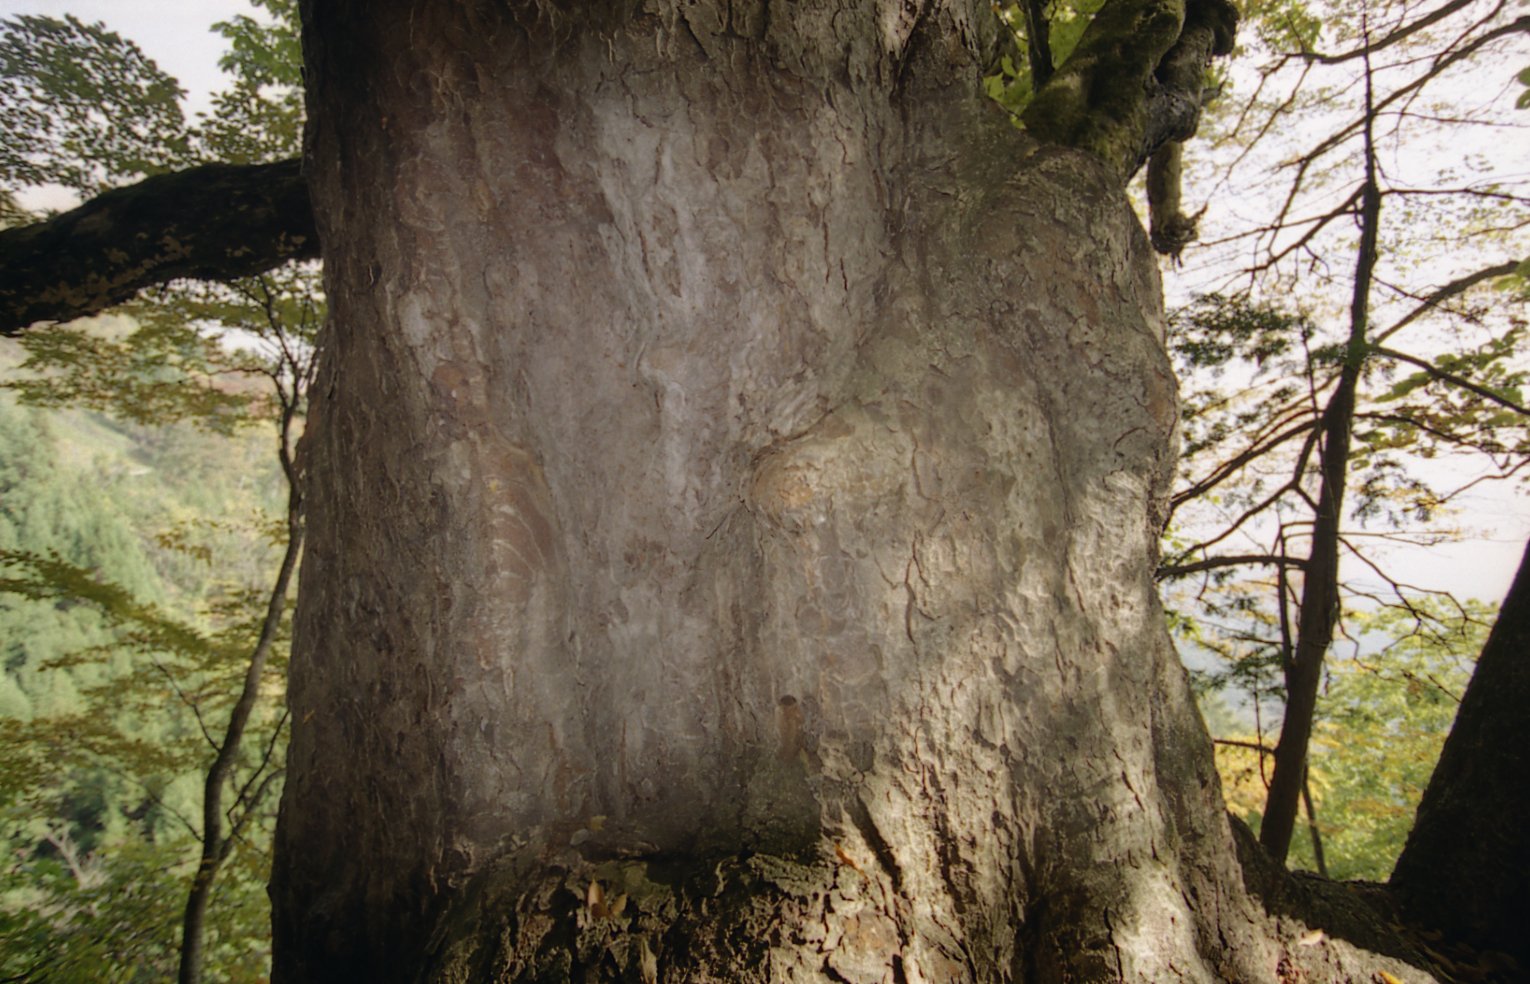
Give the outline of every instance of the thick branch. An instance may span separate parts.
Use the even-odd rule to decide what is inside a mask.
[[[1193,215],[1186,215],[1182,210],[1181,190],[1183,145],[1179,140],[1171,140],[1155,150],[1148,160],[1146,184],[1149,209],[1151,243],[1157,252],[1170,257],[1177,262],[1184,248],[1198,237],[1198,221],[1205,208]]]
[[[1262,755],[1273,754],[1274,749],[1263,743],[1259,742],[1225,738],[1213,738],[1213,744],[1231,747],[1242,748],[1258,752]]]
[[[1491,267],[1481,269],[1456,279],[1437,289],[1422,299],[1418,306],[1401,319],[1376,335],[1372,341],[1373,345],[1379,345],[1419,318],[1439,307],[1443,303],[1488,280],[1513,274],[1522,264],[1522,260],[1509,260]]]
[[[1233,566],[1272,565],[1279,567],[1305,568],[1306,559],[1264,554],[1214,555],[1195,562],[1160,566],[1155,575],[1156,579],[1162,580],[1186,576],[1191,574]]]
[[[1304,166],[1339,146],[1368,124],[1367,117],[1372,120],[1396,102],[1411,96],[1450,67],[1467,59],[1492,42],[1504,37],[1530,32],[1530,14],[1518,18],[1470,41],[1459,48],[1442,53],[1436,57],[1428,71],[1377,101],[1366,115],[1342,128],[1322,141],[1300,159]]]
[[[1171,499],[1171,507],[1176,508],[1185,502],[1202,496],[1253,461],[1265,456],[1290,440],[1310,433],[1320,423],[1314,419],[1302,421],[1283,432],[1267,438],[1262,436],[1244,451],[1218,466],[1207,476],[1189,487],[1174,494]]]
[[[129,299],[146,287],[179,278],[224,280],[257,274],[291,260],[318,257],[319,245],[305,184],[296,159],[268,165],[205,165],[184,171],[150,177],[134,185],[109,191],[69,212],[37,224],[0,231],[0,334],[14,334],[36,322],[66,320],[89,315]]]
[[[1400,42],[1417,32],[1472,4],[1473,0],[1451,0],[1439,8],[1395,29],[1380,39],[1340,54],[1328,55],[1315,52],[1302,52],[1292,55],[1306,61],[1329,65],[1339,64],[1358,58],[1366,57]]]

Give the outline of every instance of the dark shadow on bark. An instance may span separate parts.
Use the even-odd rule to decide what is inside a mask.
[[[1390,881],[1410,919],[1479,949],[1511,955],[1521,968],[1530,967],[1530,933],[1525,915],[1530,906],[1530,712],[1530,551],[1528,547],[1460,705],[1456,720],[1419,807],[1416,822]]]
[[[1252,832],[1238,817],[1229,815],[1246,889],[1271,915],[1319,930],[1327,937],[1341,939],[1363,949],[1394,958],[1443,979],[1445,970],[1436,954],[1430,955],[1426,940],[1402,930],[1396,900],[1387,886],[1364,882],[1336,882],[1308,872],[1290,871],[1271,858]],[[1310,935],[1306,938],[1313,947],[1326,944]]]

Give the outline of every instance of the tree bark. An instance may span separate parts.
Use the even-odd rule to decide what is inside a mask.
[[[1176,403],[1152,251],[1123,194],[1123,175],[1163,127],[1153,84],[1109,100],[1101,127],[1063,128],[1043,147],[986,104],[976,82],[997,28],[986,1],[600,5],[493,0],[329,1],[304,5],[311,127],[305,173],[325,254],[330,314],[310,420],[309,523],[289,693],[293,727],[272,886],[277,981],[1251,981],[1434,978],[1363,899],[1290,879],[1225,817],[1209,744],[1167,635],[1151,579],[1173,456]],[[1219,1],[1109,0],[1079,64],[1063,65],[1047,88],[1123,77],[1103,60],[1119,47],[1138,76],[1142,23],[1177,76],[1215,33]],[[1313,923],[1329,932],[1319,947],[1296,943]]]
[[[1530,909],[1530,784],[1530,656],[1530,550],[1529,546],[1483,650],[1438,763],[1419,806],[1415,824],[1389,882],[1402,896],[1405,911],[1417,922],[1483,949],[1503,951],[1515,957],[1521,968],[1530,967],[1530,943],[1523,914]]]
[[[318,257],[319,245],[298,160],[266,165],[210,165],[148,178],[134,185],[107,192],[73,210],[40,223],[0,231],[0,334],[12,335],[39,321],[63,321],[90,315],[132,298],[142,289],[178,278],[225,280],[260,273],[288,261]]]
[[[1012,981],[1269,981],[1303,964],[1331,977],[1342,949],[1301,949],[1245,892],[1205,733],[1168,640],[1151,580],[1177,416],[1153,256],[1112,168],[1077,150],[1038,147],[980,99],[976,73],[994,26],[987,3],[832,3],[800,8],[702,2],[617,11],[438,0],[413,4],[311,3],[305,8],[311,187],[326,258],[331,315],[313,413],[310,541],[304,560],[290,692],[294,725],[272,888],[278,981]],[[1424,980],[1397,960],[1367,957],[1369,967]]]

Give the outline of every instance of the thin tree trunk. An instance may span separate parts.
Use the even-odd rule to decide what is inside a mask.
[[[1339,522],[1344,495],[1358,368],[1346,367],[1325,410],[1323,436],[1319,452],[1321,479],[1308,555],[1305,561],[1294,651],[1285,673],[1286,701],[1280,734],[1273,757],[1274,766],[1260,829],[1260,842],[1273,857],[1283,861],[1288,854],[1306,774],[1307,756],[1324,661],[1338,617]]]
[[[1045,8],[1045,0],[1026,0],[1023,9],[1025,18],[1027,38],[1027,55],[1031,76],[1033,91],[1038,90],[1048,82],[1055,73],[1050,44],[1050,24]]]
[[[285,402],[279,427],[280,437],[279,454],[288,489],[287,514],[287,541],[275,581],[271,587],[259,637],[251,653],[241,689],[213,761],[204,777],[203,800],[202,850],[183,911],[178,984],[200,984],[203,977],[205,922],[218,871],[232,850],[239,826],[224,836],[224,790],[237,764],[246,727],[259,699],[263,674],[279,632],[291,583],[303,545],[303,505],[301,480],[292,458],[290,435],[297,407],[295,402]],[[247,818],[257,802],[242,803]]]
[[[1311,791],[1309,777],[1304,777],[1302,789],[1302,799],[1307,819],[1307,824],[1314,857],[1314,864],[1318,874],[1328,878],[1328,872],[1321,834],[1315,812],[1315,808]]]
[[[1364,131],[1365,176],[1361,204],[1361,238],[1358,248],[1345,361],[1334,391],[1324,411],[1319,452],[1320,485],[1315,509],[1309,554],[1305,562],[1295,650],[1286,667],[1286,710],[1274,757],[1274,768],[1260,831],[1260,842],[1275,859],[1284,861],[1289,851],[1307,770],[1307,759],[1323,665],[1339,615],[1339,540],[1358,383],[1366,355],[1370,292],[1377,258],[1381,201],[1372,135],[1370,79],[1367,73],[1366,120]]]

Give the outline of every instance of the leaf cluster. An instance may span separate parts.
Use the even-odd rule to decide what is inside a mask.
[[[143,587],[130,590],[110,576],[122,564],[83,550],[84,564],[48,551],[0,550],[0,624],[18,648],[0,681],[19,690],[20,704],[0,721],[0,839],[7,859],[0,880],[0,968],[38,980],[161,979],[176,963],[180,911],[199,832],[199,772],[238,691],[253,639],[262,626],[266,598],[260,590],[231,582],[185,612],[146,600]],[[214,904],[210,964],[219,980],[258,980],[268,958],[262,881],[274,784],[250,780],[279,774],[286,621],[265,674],[267,697],[251,728],[252,740],[240,755],[233,818],[255,809]],[[20,508],[11,539],[49,538],[52,529],[26,520],[41,492],[57,491],[59,466],[45,444],[24,455],[0,501]],[[164,554],[195,556],[200,567],[216,557],[198,524],[185,520],[157,543]],[[90,634],[56,639],[41,635],[38,615],[88,620]],[[64,513],[59,524],[74,528],[77,518]],[[60,688],[50,701],[37,688]],[[13,444],[3,458],[17,461]],[[152,870],[139,863],[152,855]]]
[[[18,375],[2,383],[28,405],[49,408],[85,408],[141,425],[187,422],[225,434],[254,423],[280,420],[285,402],[299,415],[304,411],[302,392],[311,373],[323,310],[317,271],[312,266],[293,266],[227,284],[184,283],[175,290],[117,309],[134,320],[132,329],[84,321],[22,336],[20,343],[26,354]]]
[[[19,189],[60,186],[87,198],[142,177],[201,162],[257,163],[293,157],[299,152],[303,118],[295,0],[251,0],[268,15],[261,21],[243,14],[214,26],[230,46],[220,65],[230,76],[230,87],[216,94],[212,112],[188,123],[182,105],[184,90],[135,44],[100,24],[86,24],[74,17],[22,15],[0,21],[0,124],[8,139],[0,146],[0,220],[12,225],[27,218],[14,199]]]
[[[184,91],[133,43],[99,24],[87,25],[70,15],[64,18],[23,15],[0,22],[0,77],[7,83],[0,90],[0,127],[7,135],[0,147],[0,184],[10,189],[56,184],[90,197],[106,188],[165,170],[188,155],[189,145],[181,104]]]
[[[1104,0],[1021,0],[996,5],[996,12],[1004,29],[1005,43],[1001,47],[990,70],[984,77],[985,92],[1017,119],[1031,100],[1036,88],[1034,68],[1027,54],[1033,30],[1026,12],[1027,7],[1033,8],[1033,15],[1044,19],[1046,49],[1050,55],[1050,66],[1060,66],[1072,54],[1090,21],[1103,5]]]
[[[284,591],[290,567],[272,589],[267,547],[301,534],[300,496],[284,520],[257,513],[254,524],[203,510],[228,509],[243,463],[204,486],[165,495],[165,511],[139,510],[133,555],[154,560],[131,584],[72,544],[72,511],[41,525],[50,497],[35,480],[54,467],[55,446],[38,437],[30,474],[17,474],[0,503],[33,502],[15,523],[0,522],[0,624],[49,627],[14,640],[0,684],[0,770],[0,844],[10,862],[0,873],[0,978],[59,980],[160,980],[173,975],[181,947],[180,920],[196,858],[210,845],[222,860],[203,938],[207,973],[218,980],[263,980],[269,960],[268,908],[262,889],[286,735],[282,700],[290,622],[270,596]],[[286,479],[299,480],[292,448],[303,413],[323,304],[313,267],[292,267],[223,286],[176,285],[115,312],[126,316],[26,335],[22,370],[5,384],[22,403],[65,417],[90,417],[145,462],[127,467],[137,486],[167,486],[213,467],[205,455],[228,455],[228,436],[253,423],[275,424]],[[159,170],[207,160],[254,163],[291,157],[298,151],[302,114],[294,0],[255,0],[265,17],[238,16],[214,27],[230,45],[222,64],[231,80],[208,113],[187,124],[178,87],[133,45],[99,25],[39,17],[0,20],[0,122],[16,137],[0,159],[0,200],[6,222],[27,221],[14,192],[56,184],[86,196]],[[218,760],[218,821],[203,825],[203,795]],[[0,398],[0,426],[21,418]],[[258,664],[260,696],[246,685]]]
[[[213,112],[202,122],[197,135],[198,142],[208,150],[209,156],[227,163],[261,163],[292,157],[300,152],[304,114],[298,24],[296,0],[251,0],[252,4],[268,13],[268,22],[242,14],[213,26],[229,46],[219,65],[232,79],[231,87],[215,95]]]
[[[1240,361],[1261,370],[1274,359],[1289,355],[1295,346],[1311,339],[1315,330],[1307,317],[1267,304],[1260,304],[1245,296],[1203,295],[1195,296],[1190,304],[1173,312],[1171,318],[1170,349],[1186,370],[1221,369]]]
[[[1328,661],[1309,761],[1309,781],[1318,831],[1324,847],[1330,878],[1385,881],[1405,843],[1416,810],[1497,609],[1475,601],[1460,606],[1431,600],[1409,610],[1387,609],[1352,613],[1346,618],[1356,634],[1351,653]],[[1224,711],[1219,717],[1217,758],[1231,809],[1257,830],[1261,821],[1264,790],[1268,782],[1269,734],[1247,719]],[[1299,837],[1293,842],[1292,866],[1313,869],[1317,866],[1309,838]]]
[[[1355,357],[1351,346],[1335,340],[1321,345],[1319,328],[1309,316],[1245,296],[1200,295],[1171,316],[1169,345],[1186,383],[1182,405],[1184,487],[1174,498],[1178,508],[1216,491],[1218,506],[1274,507],[1271,491],[1281,487],[1293,503],[1300,501],[1312,474],[1298,467],[1322,423],[1325,401],[1345,361]],[[1348,468],[1353,477],[1350,516],[1363,524],[1374,520],[1395,528],[1427,520],[1462,491],[1462,486],[1438,488],[1420,472],[1421,463],[1452,455],[1472,454],[1491,462],[1500,475],[1514,475],[1530,457],[1530,414],[1525,413],[1525,326],[1513,311],[1456,307],[1456,347],[1426,360],[1382,344],[1359,347],[1362,372]],[[1170,564],[1203,548],[1202,541],[1188,540],[1186,548],[1170,553]]]
[[[10,855],[0,867],[0,980],[75,984],[106,982],[141,984],[174,979],[177,960],[177,938],[189,869],[184,843],[123,840],[109,855],[82,855],[59,829],[41,832],[45,843],[63,845],[43,855]],[[219,981],[256,983],[267,979],[269,960],[262,924],[267,918],[264,889],[270,858],[253,854],[240,857],[233,875],[225,879],[213,911],[219,916],[208,949],[208,968]]]

